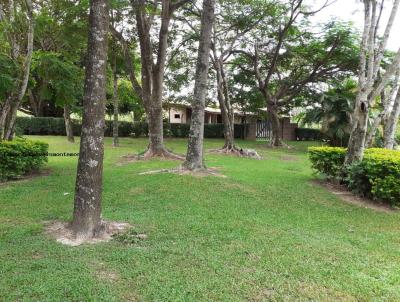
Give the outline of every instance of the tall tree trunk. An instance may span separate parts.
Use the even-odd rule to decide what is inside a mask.
[[[84,110],[83,113],[81,139],[75,191],[73,219],[71,226],[78,238],[89,238],[94,237],[102,231],[103,227],[101,216],[102,184],[104,147],[105,108],[106,92],[106,81],[108,17],[108,0],[90,0],[90,7],[88,47],[88,59],[86,69],[83,105]]]
[[[373,121],[372,125],[371,126],[366,135],[365,142],[365,147],[368,148],[373,147],[377,131],[382,122],[382,121],[385,117],[385,114],[383,110],[382,112],[378,114]]]
[[[272,147],[278,147],[283,146],[282,135],[282,131],[280,119],[277,108],[275,104],[270,102],[267,102],[268,106],[267,104],[268,118],[270,119],[272,131],[272,135],[270,143],[271,148]]]
[[[399,67],[400,59],[400,48],[391,63],[386,69],[385,73],[382,77],[378,76],[387,43],[397,12],[400,2],[400,0],[394,0],[389,19],[386,25],[382,39],[378,39],[377,32],[380,20],[378,9],[378,1],[364,1],[364,28],[361,42],[358,81],[359,88],[352,117],[353,123],[344,164],[346,167],[354,162],[361,161],[363,157],[365,148],[369,109],[372,105],[378,95],[379,96]]]
[[[169,27],[172,12],[171,11],[171,2],[167,0],[162,1],[161,26],[159,33],[159,43],[158,47],[157,60],[152,71],[152,90],[149,108],[149,132],[150,142],[148,155],[164,156],[166,150],[164,145],[163,134],[163,118],[162,97],[164,89],[164,80],[165,64],[166,60],[168,43]]]
[[[73,131],[72,123],[70,115],[70,109],[68,105],[64,105],[64,110],[63,114],[65,126],[67,138],[68,142],[74,143],[75,142],[74,138]]]
[[[158,10],[158,3],[161,2],[161,24],[159,32],[157,49],[153,49],[153,44],[151,40],[151,28],[154,22],[154,16],[149,13],[148,6],[146,1],[131,1],[132,7],[135,13],[136,26],[139,42],[141,57],[141,86],[134,73],[134,61],[130,52],[128,44],[121,33],[117,32],[115,28],[111,28],[112,33],[121,43],[123,50],[126,68],[135,91],[141,98],[143,102],[147,116],[147,120],[149,124],[149,146],[143,157],[148,158],[155,156],[170,157],[180,159],[182,158],[168,151],[164,146],[163,131],[163,116],[162,101],[164,73],[168,44],[169,26],[173,12],[190,1],[186,0],[177,1],[173,3],[169,0],[155,1],[153,6]],[[154,53],[158,53],[156,62],[153,58]]]
[[[390,115],[389,116],[385,121],[384,130],[384,148],[389,149],[394,149],[395,145],[395,137],[398,123],[400,115],[400,89],[399,89]]]
[[[217,80],[217,95],[221,112],[222,119],[224,126],[224,139],[225,141],[223,149],[229,152],[233,151],[237,151],[234,140],[234,112],[231,103],[230,99],[228,86],[224,69],[223,62],[218,59],[214,59],[214,68],[216,70]],[[214,54],[214,58],[216,57],[216,52],[213,48]]]
[[[356,101],[356,105],[355,109],[353,113],[353,124],[346,155],[345,160],[345,165],[349,165],[354,162],[361,161],[364,153],[366,136],[368,124],[368,98],[365,93],[361,92],[357,97]]]
[[[149,130],[149,144],[148,148],[143,157],[148,158],[156,156],[176,158],[181,160],[181,157],[173,154],[166,149],[164,145],[163,130],[163,118],[162,97],[164,89],[164,76],[167,53],[169,29],[170,20],[175,9],[181,6],[188,1],[181,1],[173,5],[171,0],[161,0],[161,24],[159,32],[157,51],[157,58],[155,63],[153,59],[153,46],[151,42],[150,35],[152,22],[152,17],[148,17],[147,8],[144,1],[139,1],[134,7],[136,14],[136,18],[137,28],[141,53],[142,73],[142,92],[143,101],[148,118]]]
[[[215,0],[203,0],[203,8],[201,22],[201,30],[196,69],[194,95],[192,105],[192,111],[191,124],[188,143],[188,147],[186,156],[186,160],[182,166],[188,169],[191,170],[205,169],[204,160],[203,148],[204,134],[204,120],[205,100],[207,92],[207,84],[209,65],[209,59],[211,43],[211,35],[214,19]]]
[[[17,94],[15,98],[11,98],[12,102],[8,113],[7,122],[5,126],[4,133],[4,139],[10,140],[13,138],[15,127],[16,118],[18,109],[26,91],[30,73],[30,68],[32,59],[33,47],[34,32],[35,22],[33,13],[33,9],[31,0],[25,0],[27,8],[28,19],[27,45],[27,50],[23,65],[22,71],[21,82],[18,88]]]
[[[7,98],[2,108],[1,107],[0,118],[0,141],[4,139],[5,137],[5,132],[7,120],[7,117],[9,113],[11,105],[11,96]]]
[[[118,148],[119,144],[119,137],[118,133],[119,123],[118,119],[119,115],[119,109],[118,88],[118,79],[116,65],[116,55],[114,50],[112,66],[113,72],[113,146]]]
[[[378,128],[382,123],[386,123],[392,112],[395,100],[399,90],[400,84],[400,68],[396,73],[394,81],[389,93],[385,93],[388,91],[383,90],[381,93],[381,101],[383,109],[374,119],[372,125],[369,130],[366,136],[366,140],[365,145],[367,147],[372,147],[373,145],[375,136]]]
[[[28,89],[28,99],[34,116],[37,117],[41,116],[39,112],[39,106],[40,106],[36,101],[35,97],[31,89]]]

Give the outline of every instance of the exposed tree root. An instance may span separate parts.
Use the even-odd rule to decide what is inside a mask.
[[[190,170],[181,166],[177,168],[169,169],[153,170],[140,173],[138,174],[141,175],[150,175],[164,173],[171,173],[181,175],[189,175],[197,177],[200,177],[213,176],[226,178],[226,176],[220,173],[217,169],[213,167],[201,169]]]
[[[149,149],[148,148],[145,152],[138,154],[133,154],[122,156],[122,160],[116,165],[122,165],[125,163],[140,161],[150,160],[155,158],[169,160],[174,160],[183,161],[185,160],[185,156],[180,154],[173,153],[173,152],[165,148],[160,152],[154,152]]]
[[[46,224],[45,233],[56,240],[56,241],[65,245],[74,246],[78,246],[82,244],[93,244],[102,242],[106,242],[112,239],[114,235],[121,233],[131,227],[131,225],[127,223],[111,222],[103,221],[101,227],[101,231],[97,232],[91,236],[87,236],[77,235],[73,230],[70,223],[66,222],[54,221]]]
[[[239,157],[243,157],[255,159],[259,160],[263,158],[253,149],[245,149],[239,148],[235,146],[225,146],[221,149],[213,149],[209,150],[209,152],[214,153],[230,155],[234,155]]]
[[[154,158],[172,159],[175,160],[185,160],[185,156],[178,154],[175,153],[165,148],[163,148],[160,150],[155,151],[150,148],[149,147],[141,156],[140,154],[141,159],[146,160],[148,160]]]

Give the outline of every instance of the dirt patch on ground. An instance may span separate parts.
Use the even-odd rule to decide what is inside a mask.
[[[285,156],[281,156],[280,159],[284,161],[297,161],[299,160],[298,157],[289,155],[283,155]]]
[[[273,300],[274,297],[276,293],[274,288],[262,288],[264,289],[259,289],[259,290],[253,297],[249,298],[249,301],[254,302],[269,301]]]
[[[65,245],[74,246],[78,246],[84,244],[93,244],[97,243],[110,241],[114,235],[119,234],[123,232],[131,227],[131,225],[127,223],[111,222],[103,221],[104,230],[97,236],[92,238],[83,238],[78,236],[74,233],[70,227],[70,223],[66,222],[56,221],[51,222],[45,222],[45,233],[56,241]]]
[[[310,182],[314,185],[322,186],[345,202],[353,204],[357,206],[374,210],[378,212],[392,213],[396,210],[389,205],[373,201],[373,200],[356,195],[350,191],[344,186],[339,184],[332,183],[324,180],[314,180]]]
[[[3,182],[0,182],[0,187],[6,186],[10,184],[18,183],[28,181],[35,178],[44,177],[51,175],[52,171],[50,168],[44,168],[46,169],[35,170],[28,173],[19,177],[19,178]]]
[[[350,301],[358,301],[358,299],[347,293],[338,291],[320,284],[310,283],[304,282],[300,282],[297,288],[299,293],[301,297],[303,297],[308,300],[313,301],[317,296],[319,301]]]
[[[255,194],[259,193],[259,191],[251,186],[238,183],[229,182],[225,182],[220,186],[225,190],[236,189],[241,191],[247,194]]]
[[[152,170],[139,173],[139,175],[148,175],[166,173],[170,173],[180,175],[188,175],[196,177],[203,177],[212,176],[225,178],[228,177],[220,173],[218,169],[214,167],[212,167],[205,169],[192,171],[178,167],[179,168],[170,169]]]
[[[100,281],[111,282],[109,283],[114,283],[120,280],[120,275],[115,271],[111,270],[102,262],[94,262],[90,265],[94,272],[95,277],[97,277]]]
[[[98,262],[95,260],[89,263],[89,268],[91,269],[93,277],[98,279],[99,282],[107,283],[111,284],[116,291],[121,295],[121,301],[141,301],[132,287],[132,285],[129,280],[125,279],[121,276],[119,272],[110,268],[106,263],[102,262]]]

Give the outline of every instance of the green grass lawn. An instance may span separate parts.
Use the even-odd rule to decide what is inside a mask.
[[[45,220],[71,220],[77,158],[49,158],[51,175],[0,185],[0,301],[372,301],[400,301],[400,213],[382,213],[344,203],[334,195],[309,182],[314,178],[306,154],[306,144],[298,142],[292,150],[275,150],[264,148],[262,142],[239,142],[242,146],[256,148],[265,158],[261,161],[218,155],[207,155],[207,166],[218,168],[226,177],[197,177],[168,174],[138,175],[143,171],[176,167],[178,162],[158,160],[120,164],[121,156],[142,151],[148,142],[144,139],[122,139],[122,148],[111,148],[111,140],[107,138],[104,171],[103,215],[105,219],[131,223],[137,231],[148,235],[147,239],[129,244],[119,241],[74,247],[63,246],[43,234]],[[31,137],[50,143],[50,152],[78,152],[78,143],[69,145],[63,137]],[[182,154],[186,147],[186,140],[167,140],[167,147]],[[223,145],[221,140],[207,140],[205,148],[215,148]]]

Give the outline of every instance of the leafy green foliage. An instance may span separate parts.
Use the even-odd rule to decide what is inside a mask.
[[[35,86],[33,90],[40,94],[40,98],[45,101],[50,101],[61,107],[67,104],[74,104],[83,97],[83,70],[75,65],[60,54],[52,52],[36,51],[33,56],[32,63],[32,75],[31,86]]]
[[[118,94],[119,114],[127,114],[133,112],[135,120],[139,121],[143,119],[144,113],[144,107],[137,95],[135,94],[130,81],[126,79],[122,78],[118,80]],[[113,89],[111,81],[109,81],[107,89],[107,99],[106,112],[111,115],[113,112],[113,100],[112,102]]]
[[[357,83],[352,80],[346,80],[346,81],[338,84],[334,83],[335,87],[331,88],[327,92],[320,94],[316,94],[312,97],[314,100],[311,108],[299,116],[303,124],[312,124],[316,123],[322,126],[321,131],[329,140],[331,145],[338,146],[345,146],[348,140],[350,132],[350,118],[353,110],[357,87]]]
[[[39,168],[47,161],[48,144],[43,142],[21,139],[17,139],[13,141],[0,141],[0,181],[4,181],[10,179],[14,179]]]
[[[400,151],[390,150],[378,148],[374,148],[366,150],[363,160],[348,167],[343,167],[346,149],[335,147],[311,147],[309,150],[309,157],[312,163],[313,168],[331,178],[337,179],[345,183],[351,189],[357,193],[390,203],[392,205],[400,206]]]
[[[4,100],[7,96],[15,87],[17,77],[18,73],[18,67],[14,61],[5,54],[4,54],[0,52],[0,64],[1,68],[0,77],[0,102]]]

